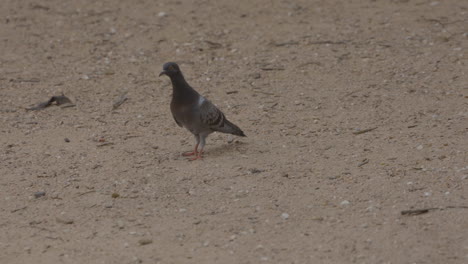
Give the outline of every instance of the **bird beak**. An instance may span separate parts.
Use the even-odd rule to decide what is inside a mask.
[[[162,71],[159,75],[159,77],[163,75],[167,75],[167,72],[166,71]]]

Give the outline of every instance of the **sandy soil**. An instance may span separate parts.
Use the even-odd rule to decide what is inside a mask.
[[[468,2],[463,0],[269,1],[163,0],[115,1],[3,0],[0,10],[0,80],[1,90],[0,123],[0,263],[456,263],[468,263],[468,64]],[[209,136],[204,161],[189,162],[179,154],[193,148],[193,137],[175,124],[169,111],[171,88],[169,80],[157,76],[166,61],[178,61],[190,84],[220,107],[229,119],[246,131],[247,139],[217,133]],[[62,93],[72,99],[76,107],[52,106],[38,112],[24,109]],[[434,208],[420,215],[401,215],[402,210]],[[114,100],[126,92],[128,100],[113,110]]]

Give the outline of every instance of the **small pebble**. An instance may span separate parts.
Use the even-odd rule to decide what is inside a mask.
[[[138,241],[139,245],[147,245],[153,243],[153,240],[148,238],[145,238],[141,239]]]
[[[249,168],[249,171],[251,174],[255,174],[263,172],[265,170],[255,168],[251,168],[250,170]]]
[[[68,143],[70,142],[70,139],[66,138],[64,138],[64,141]]]
[[[417,150],[422,150],[423,149],[423,145],[419,145],[418,147],[417,145]]]
[[[58,223],[65,224],[73,224],[74,222],[74,220],[69,218],[59,217],[57,217],[56,220]]]
[[[285,220],[289,218],[289,214],[287,213],[282,213],[281,216],[281,218]]]
[[[158,17],[166,17],[167,15],[167,13],[163,12],[159,12],[158,15]]]
[[[343,200],[340,204],[340,205],[345,206],[345,205],[349,205],[351,203],[347,200]]]
[[[34,195],[35,198],[39,198],[44,196],[47,194],[43,191],[38,191],[40,192],[36,192]]]

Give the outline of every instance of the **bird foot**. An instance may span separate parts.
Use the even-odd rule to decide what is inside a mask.
[[[186,152],[182,153],[182,156],[189,156],[198,155],[198,152],[194,151],[190,151],[192,152]]]
[[[200,159],[198,160],[202,160],[203,159],[201,155],[198,155],[194,157],[189,159],[189,161],[194,161]]]

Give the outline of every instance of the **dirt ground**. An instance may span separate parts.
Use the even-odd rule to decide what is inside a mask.
[[[0,193],[0,263],[396,263],[468,263],[468,1],[396,0],[310,1],[147,0],[123,1],[2,0],[0,11]],[[168,109],[172,90],[168,77],[157,77],[166,61],[178,61],[189,83],[221,108],[231,121],[242,127],[248,138],[213,133],[208,139],[204,161],[190,162],[180,155],[194,146],[192,134],[176,125]],[[76,107],[52,106],[38,112],[25,109],[62,92],[73,101]],[[114,101],[124,93],[129,99],[113,110]],[[404,210],[429,209],[418,214],[401,215]]]

